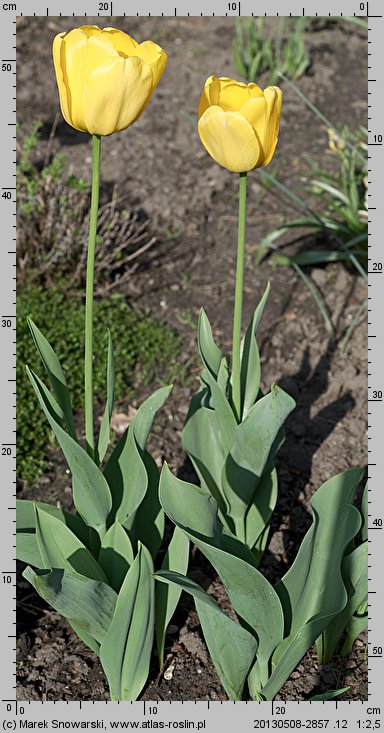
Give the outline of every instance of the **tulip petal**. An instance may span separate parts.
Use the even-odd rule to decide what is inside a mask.
[[[219,80],[213,75],[207,79],[205,83],[204,88],[199,101],[198,112],[198,120],[202,116],[208,107],[218,104],[220,87]]]
[[[134,55],[146,62],[151,68],[153,76],[153,90],[155,89],[163,74],[168,60],[168,56],[162,48],[152,41],[146,41],[138,45],[135,50]]]
[[[244,104],[252,97],[262,97],[263,93],[261,89],[255,84],[248,84],[248,85],[237,82],[228,83],[226,79],[224,84],[221,84],[218,105],[225,111],[240,111]]]
[[[69,112],[68,97],[68,91],[63,72],[61,62],[61,50],[63,38],[66,34],[65,33],[61,33],[55,36],[53,43],[53,58],[59,94],[61,108],[64,119],[71,125],[72,123]]]
[[[122,31],[111,27],[106,27],[108,28],[104,28],[102,32],[106,34],[107,38],[111,41],[116,51],[121,55],[127,57],[133,55],[135,51],[139,44],[130,36]]]
[[[265,159],[263,165],[267,165],[271,160],[274,154],[277,145],[282,105],[282,91],[277,87],[267,87],[264,92],[267,108],[266,126],[267,134],[267,138],[265,148]]]
[[[264,160],[268,151],[267,144],[267,106],[264,94],[263,96],[249,99],[240,110],[241,114],[245,117],[252,126],[259,142],[260,148],[260,154],[259,165],[264,165]]]
[[[254,169],[259,159],[260,149],[254,130],[247,120],[238,112],[224,112],[219,106],[212,106],[207,109],[200,119],[198,125],[199,134],[204,146],[215,161],[232,172],[246,172]]]
[[[87,131],[83,106],[83,94],[91,73],[100,65],[108,59],[118,58],[118,54],[110,40],[98,28],[91,33],[90,27],[85,26],[71,31],[63,37],[60,51],[62,72],[67,91],[68,109],[72,125],[77,129]]]
[[[84,117],[87,129],[91,134],[108,135],[126,128],[140,116],[150,98],[152,91],[153,76],[150,66],[135,56],[127,58],[111,58],[103,62],[91,73],[83,94]]]

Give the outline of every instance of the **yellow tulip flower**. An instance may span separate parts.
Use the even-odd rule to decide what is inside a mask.
[[[268,164],[273,157],[277,143],[282,105],[282,92],[278,87],[270,86],[263,91],[256,83],[245,84],[229,78],[212,76],[207,79],[200,100],[198,114],[198,128],[201,140],[208,152],[215,161],[232,172],[243,173]]]
[[[108,135],[125,129],[137,120],[145,108],[163,73],[167,62],[167,56],[163,49],[152,41],[146,41],[140,44],[124,32],[113,28],[100,29],[96,26],[86,25],[66,33],[61,33],[56,36],[53,43],[53,56],[62,112],[65,119],[75,129],[99,136]]]

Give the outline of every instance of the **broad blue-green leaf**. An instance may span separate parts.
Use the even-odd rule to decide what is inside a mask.
[[[202,307],[199,314],[198,329],[198,342],[200,354],[205,367],[215,379],[217,378],[222,358],[222,353],[215,343],[213,338],[211,326],[208,318],[203,308]]]
[[[319,662],[323,664],[328,662],[336,651],[342,636],[353,615],[367,598],[368,590],[368,543],[364,542],[343,558],[342,566],[342,576],[348,595],[348,601],[343,609],[326,628],[317,643]],[[367,618],[365,618],[364,629],[367,622]]]
[[[272,658],[272,674],[262,690],[262,694],[268,699],[272,699],[284,683],[305,653],[324,630],[344,608],[348,600],[347,592],[343,580],[341,569],[345,548],[359,530],[361,521],[360,514],[353,504],[356,490],[361,478],[361,470],[354,469],[337,475],[321,486],[312,498],[313,523],[304,537],[293,565],[276,587],[284,611],[285,623],[285,639],[276,649]]]
[[[315,493],[310,502],[313,516],[313,521],[302,542],[293,565],[277,585],[276,590],[281,600],[285,613],[286,633],[291,637],[311,619],[321,615],[327,616],[341,610],[345,606],[347,599],[341,568],[344,552],[348,544],[358,532],[361,524],[360,514],[353,504],[357,487],[361,479],[361,469],[353,469],[339,474],[324,483]]]
[[[113,618],[101,644],[100,651],[100,658],[110,686],[111,700],[136,700],[142,689],[148,677],[154,629],[154,591],[153,564],[150,552],[141,544],[135,559],[126,576],[118,597]]]
[[[101,536],[105,530],[106,521],[112,505],[110,492],[107,481],[92,459],[66,432],[58,423],[51,411],[47,399],[47,389],[35,373],[27,368],[28,375],[40,404],[62,449],[67,461],[73,477],[73,496],[76,509],[87,524],[95,528]]]
[[[241,344],[241,370],[240,374],[241,388],[241,414],[243,420],[255,402],[258,396],[260,385],[260,360],[256,337],[258,326],[263,313],[270,289],[269,283],[255,311]]]
[[[173,476],[165,464],[160,479],[160,500],[166,513],[174,523],[182,529],[208,559],[219,574],[234,608],[249,630],[253,630],[259,642],[258,655],[261,679],[266,679],[268,672],[268,665],[271,654],[283,638],[283,611],[278,597],[270,583],[255,568],[252,553],[234,537],[230,538],[223,534],[222,528],[217,519],[217,505],[213,498],[194,485],[183,482]],[[249,563],[242,559],[248,551]],[[240,547],[239,556],[235,556],[236,546]],[[230,546],[231,552],[226,551]]]
[[[63,568],[96,580],[107,581],[101,568],[89,551],[70,529],[59,519],[42,509],[36,506],[36,538],[41,558],[46,569]]]
[[[189,593],[194,597],[196,608],[209,652],[224,688],[231,700],[241,700],[245,681],[257,650],[257,641],[249,632],[226,615],[206,592],[198,585],[188,578],[175,572],[158,571],[155,575],[156,579],[176,586],[179,591],[183,590]]]
[[[368,619],[367,604],[364,604],[365,610],[362,615],[353,615],[350,620],[347,626],[346,631],[346,637],[342,646],[340,654],[343,658],[344,657],[348,656],[352,650],[353,645],[355,641],[362,632],[366,630],[368,623]]]
[[[249,412],[247,416],[237,427],[234,441],[223,470],[222,479],[222,486],[229,509],[229,515],[237,525],[242,524],[243,532],[235,532],[245,542],[244,516],[248,508],[256,500],[259,482],[267,465],[271,460],[271,450],[277,440],[276,445],[281,443],[279,434],[286,418],[295,406],[294,400],[286,393],[276,385],[272,385],[271,392],[256,402]]]
[[[142,457],[147,472],[148,484],[146,493],[141,503],[134,514],[129,517],[124,521],[123,526],[128,530],[132,543],[136,549],[138,541],[145,545],[150,552],[154,560],[160,547],[164,534],[164,513],[159,501],[158,491],[159,477],[159,470],[156,463],[150,454],[144,450]]]
[[[60,407],[68,429],[69,433],[73,439],[77,441],[76,431],[74,423],[71,400],[66,378],[57,355],[45,337],[34,323],[29,316],[27,321],[36,347],[42,362],[46,370],[56,397],[56,399]]]
[[[114,396],[115,373],[114,364],[113,344],[110,330],[108,328],[108,346],[107,369],[107,396],[105,408],[99,432],[97,447],[97,463],[100,464],[103,460],[109,445],[110,437],[110,422],[113,410]]]
[[[363,542],[368,540],[368,483],[366,483],[364,488],[361,505],[361,511],[363,519],[361,530],[362,540]]]
[[[226,397],[210,373],[206,371],[206,380],[211,392],[213,409],[215,413],[217,422],[217,428],[220,442],[223,446],[223,450],[227,453],[230,451],[234,443],[236,435],[237,422],[231,406]]]
[[[22,574],[33,586],[39,595],[57,611],[65,617],[83,640],[97,653],[97,644],[101,643],[109,628],[114,611],[117,598],[116,592],[105,583],[90,579],[64,569],[56,569],[49,571],[40,570],[36,572],[28,566]]]
[[[112,588],[118,593],[129,568],[132,564],[134,560],[134,554],[131,542],[126,531],[118,521],[117,519],[104,536],[102,541],[98,559],[99,564],[103,570],[108,581]]]
[[[192,398],[190,410],[182,432],[182,439],[183,447],[189,456],[199,477],[202,486],[215,498],[222,513],[226,514],[227,506],[221,492],[221,477],[224,463],[227,456],[227,452],[220,439],[220,433],[215,410],[200,405],[201,397],[201,392]]]
[[[245,541],[247,545],[254,553],[257,563],[259,563],[264,552],[267,543],[269,530],[269,523],[276,504],[278,492],[278,482],[277,473],[275,469],[264,473],[257,485],[254,497],[245,514]]]
[[[86,526],[81,518],[53,505],[41,502],[34,502],[27,500],[16,500],[16,533],[17,559],[40,568],[45,568],[38,548],[35,531],[35,505],[47,512],[61,521],[78,537],[89,550],[90,548],[90,536],[89,532],[90,528]]]
[[[155,588],[155,626],[158,654],[161,669],[164,662],[164,652],[165,638],[168,625],[176,609],[180,596],[181,592],[180,588],[175,585],[157,584]],[[161,571],[174,571],[182,574],[186,574],[188,568],[189,552],[189,540],[185,533],[176,526],[169,544],[161,566]]]
[[[111,489],[113,504],[112,516],[117,518],[123,524],[135,513],[145,496],[148,484],[148,476],[143,457],[147,438],[155,416],[157,412],[163,405],[170,392],[172,387],[164,387],[159,389],[144,402],[138,410],[129,427],[121,437],[111,455],[104,469],[104,475]]]

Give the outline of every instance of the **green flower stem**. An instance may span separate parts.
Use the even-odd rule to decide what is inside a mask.
[[[85,370],[84,374],[85,398],[85,431],[87,451],[90,456],[94,457],[93,403],[93,302],[95,248],[98,216],[99,194],[100,168],[101,137],[93,134],[92,139],[93,151],[92,174],[92,188],[90,218],[87,260],[86,291],[85,318]]]
[[[240,173],[239,182],[239,210],[236,279],[235,300],[233,326],[232,370],[232,397],[233,405],[238,421],[241,419],[241,397],[240,364],[241,333],[242,319],[243,289],[244,265],[245,243],[246,213],[247,173]]]

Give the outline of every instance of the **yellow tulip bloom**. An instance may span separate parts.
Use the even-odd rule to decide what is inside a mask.
[[[200,100],[198,114],[198,129],[202,143],[213,159],[222,166],[233,172],[242,173],[267,165],[273,157],[277,143],[282,105],[282,92],[278,87],[270,86],[263,91],[256,83],[245,84],[229,78],[218,78],[212,76],[207,79]]]
[[[96,26],[87,25],[56,36],[53,43],[53,56],[62,112],[65,119],[75,129],[97,135],[108,135],[125,129],[137,120],[145,108],[163,73],[167,62],[167,56],[163,49],[152,41],[146,41],[140,44],[122,31],[112,28],[101,29]]]

